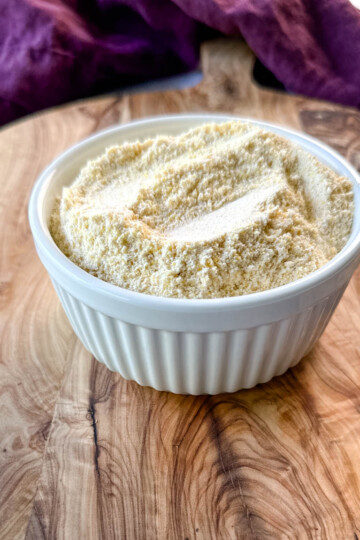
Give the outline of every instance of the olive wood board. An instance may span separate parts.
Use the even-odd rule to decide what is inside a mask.
[[[27,216],[27,204],[36,176],[53,158],[75,142],[107,126],[150,115],[191,112],[224,112],[271,121],[309,133],[330,144],[360,169],[360,113],[356,110],[260,87],[252,79],[254,55],[241,40],[217,40],[203,45],[200,59],[204,78],[195,86],[186,89],[141,93],[118,93],[65,105],[11,124],[0,131],[1,195],[0,319],[1,343],[0,378],[0,539],[87,539],[110,538],[143,539],[264,539],[277,538],[360,539],[360,270],[355,274],[325,332],[310,354],[284,375],[253,389],[225,395],[192,397],[162,393],[123,379],[93,359],[75,336],[33,247]]]

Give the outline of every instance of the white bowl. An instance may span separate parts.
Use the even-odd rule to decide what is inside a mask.
[[[235,117],[215,115],[181,115],[152,118],[114,127],[98,133],[74,146],[60,156],[43,172],[34,186],[29,205],[29,219],[38,255],[48,272],[65,311],[75,332],[88,350],[111,370],[119,372],[123,377],[160,390],[192,394],[231,392],[265,382],[296,364],[312,347],[324,330],[350,279],[360,260],[360,190],[358,173],[338,153],[311,137],[267,123],[249,120],[255,124],[275,132],[297,143],[342,175],[346,175],[353,182],[355,195],[355,215],[351,237],[341,252],[327,264],[315,272],[297,281],[268,291],[237,297],[214,299],[174,299],[147,295],[120,288],[92,276],[73,264],[56,246],[48,231],[48,220],[55,199],[62,187],[71,183],[88,160],[100,154],[111,144],[151,137],[161,134],[177,134],[204,123],[226,121]]]

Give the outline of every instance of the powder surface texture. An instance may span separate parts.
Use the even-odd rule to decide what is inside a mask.
[[[73,183],[64,189],[56,203],[50,222],[50,231],[58,247],[78,266],[105,281],[131,290],[160,296],[180,298],[212,298],[234,296],[267,290],[304,277],[328,262],[343,248],[350,235],[354,209],[352,184],[288,140],[248,123],[232,121],[222,124],[206,124],[179,136],[162,136],[143,142],[127,143],[109,148],[103,155],[87,163]]]

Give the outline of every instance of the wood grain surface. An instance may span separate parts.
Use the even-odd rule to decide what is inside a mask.
[[[1,188],[0,328],[1,344],[0,377],[0,539],[62,539],[87,538],[168,539],[260,539],[277,538],[352,539],[360,537],[360,271],[355,274],[322,339],[299,365],[268,384],[234,394],[194,397],[163,393],[128,382],[93,359],[76,338],[34,250],[27,220],[27,202],[38,172],[66,147],[95,131],[115,123],[149,115],[182,112],[216,111],[269,120],[303,130],[331,144],[360,169],[360,113],[355,110],[259,88],[252,80],[253,53],[241,41],[218,41],[205,44],[202,53],[203,80],[198,86],[174,91],[116,95],[78,102],[14,123],[0,132]]]

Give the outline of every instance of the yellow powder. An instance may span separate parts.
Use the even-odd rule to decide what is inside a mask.
[[[321,267],[341,250],[350,235],[353,217],[353,192],[351,183],[287,140],[247,123],[232,121],[220,125],[210,124],[199,127],[177,137],[163,136],[143,142],[128,143],[110,148],[100,157],[87,163],[71,186],[64,188],[50,221],[50,231],[57,245],[75,264],[101,279],[131,290],[165,297],[211,298],[241,295],[273,288],[298,279]]]

